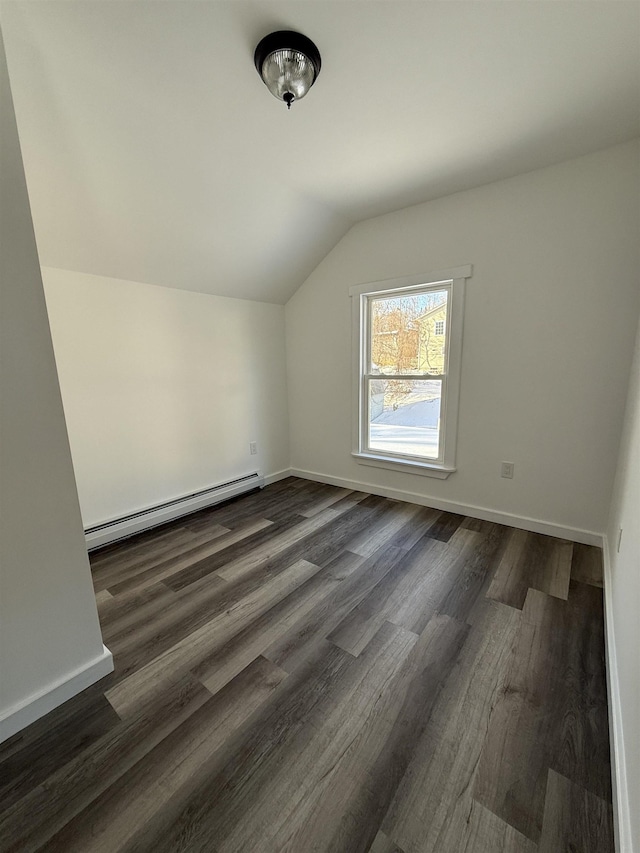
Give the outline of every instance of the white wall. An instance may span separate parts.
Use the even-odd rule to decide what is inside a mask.
[[[574,531],[605,531],[640,295],[637,282],[639,259],[638,225],[639,145],[635,142],[359,223],[343,238],[286,305],[292,467],[296,469],[382,488],[547,522]],[[446,481],[362,466],[351,457],[352,373],[349,287],[356,284],[454,267],[471,262],[475,272],[467,287],[457,463],[459,470]],[[499,478],[500,460],[515,462],[514,480]]]
[[[638,615],[640,611],[640,329],[639,325],[615,484],[607,533],[609,563],[607,567],[607,616],[610,660],[613,654],[616,670],[612,675],[614,718],[619,747],[623,752],[622,783],[617,793],[623,809],[621,824],[621,838],[627,842],[620,847],[625,851],[640,851],[640,708],[640,646],[638,638]],[[623,530],[619,553],[617,549],[620,528]]]
[[[43,267],[43,279],[84,524],[90,526],[148,506],[245,475],[258,468],[268,475],[289,467],[283,306],[213,296]],[[250,456],[249,442],[257,441],[258,456]]]
[[[90,673],[102,675],[111,668],[110,657],[103,648],[84,539],[48,323],[39,265],[2,44],[0,39],[0,113],[2,117],[0,155],[0,578],[0,741],[68,697],[68,681]]]

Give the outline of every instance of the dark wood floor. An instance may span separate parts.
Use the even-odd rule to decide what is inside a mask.
[[[613,850],[600,553],[596,549],[435,510],[290,478],[253,494],[103,550],[91,557],[104,640],[115,656],[116,672],[0,747],[1,851],[206,851],[210,853],[359,853],[608,853]]]

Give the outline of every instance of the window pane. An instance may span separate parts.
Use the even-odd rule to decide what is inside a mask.
[[[370,352],[371,362],[368,373],[402,374],[423,373],[440,374],[445,372],[446,336],[446,319],[448,303],[448,290],[435,290],[426,292],[390,297],[370,298]]]
[[[441,380],[397,380],[369,379],[369,449],[384,453],[400,454],[435,459],[439,457],[440,430]]]

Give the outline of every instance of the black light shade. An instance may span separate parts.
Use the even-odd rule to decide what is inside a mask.
[[[277,98],[285,102],[289,109],[293,101],[303,98],[316,80],[321,68],[321,59],[318,49],[312,41],[300,33],[289,31],[277,31],[262,39],[256,48],[254,56],[254,62],[257,70],[270,92]]]

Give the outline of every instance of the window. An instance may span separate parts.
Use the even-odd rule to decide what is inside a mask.
[[[364,464],[411,471],[441,478],[448,477],[455,469],[455,451],[462,342],[462,325],[465,282],[471,275],[471,266],[423,276],[352,287],[354,334],[354,456]]]

